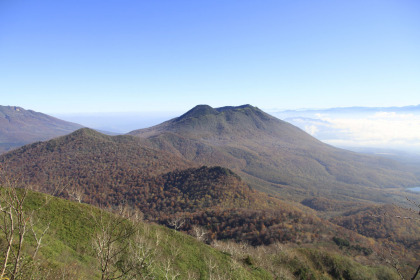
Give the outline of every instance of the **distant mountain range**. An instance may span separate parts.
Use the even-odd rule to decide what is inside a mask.
[[[65,135],[83,127],[81,125],[64,121],[45,114],[36,112],[31,110],[26,110],[20,107],[12,106],[0,106],[0,153],[31,143],[38,141],[44,141],[59,136]]]

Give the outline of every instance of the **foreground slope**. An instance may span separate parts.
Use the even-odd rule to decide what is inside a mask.
[[[126,248],[129,255],[121,255],[118,262],[110,262],[111,270],[116,269],[134,253],[139,254],[138,265],[137,269],[142,273],[125,279],[162,279],[175,277],[181,279],[209,279],[213,277],[221,277],[225,279],[272,279],[269,273],[260,268],[255,269],[234,260],[229,256],[218,251],[185,235],[163,227],[136,220],[132,221],[88,205],[51,197],[39,193],[29,192],[25,201],[25,210],[29,213],[34,210],[34,231],[39,235],[48,227],[35,261],[32,257],[36,245],[35,240],[29,230],[24,243],[24,251],[23,258],[25,262],[21,269],[21,274],[15,279],[101,279],[101,266],[93,245],[101,231],[103,225],[101,221],[122,227],[128,230],[134,230],[132,235],[125,239],[112,244],[121,248]],[[133,251],[133,242],[140,246],[134,247],[139,251]],[[3,260],[3,251],[1,250],[0,259]],[[45,205],[46,198],[50,201]],[[5,191],[0,186],[0,192]],[[0,243],[1,249],[5,243]]]
[[[415,185],[419,184],[419,180],[414,173],[406,171],[404,166],[394,161],[372,156],[368,156],[332,147],[321,142],[294,126],[269,115],[257,108],[249,105],[234,107],[213,108],[206,105],[199,105],[183,115],[153,127],[134,131],[129,133],[142,139],[146,145],[175,154],[188,160],[204,164],[225,166],[239,173],[252,186],[270,193],[289,195],[296,200],[313,195],[319,195],[342,199],[363,199],[381,201],[387,201],[387,195],[380,189]]]
[[[118,224],[129,230],[134,228],[134,235],[112,244],[116,246],[127,245],[118,261],[110,262],[110,269],[124,268],[123,264],[127,261],[134,249],[139,249],[141,265],[137,266],[137,273],[123,279],[277,279],[398,279],[397,275],[392,270],[376,265],[364,265],[357,262],[349,256],[340,255],[340,251],[333,248],[326,250],[316,247],[296,248],[277,244],[268,246],[254,248],[243,244],[223,243],[215,243],[212,247],[181,233],[160,226],[137,220],[126,219],[83,203],[76,203],[34,192],[29,192],[25,200],[24,207],[28,214],[34,211],[34,230],[38,235],[48,227],[36,258],[32,258],[36,245],[34,237],[29,233],[23,244],[23,258],[25,262],[17,279],[101,279],[101,266],[93,245],[102,228],[101,219],[111,224]],[[1,193],[6,189],[0,188]]]
[[[74,123],[68,122],[40,113],[30,110],[26,110],[20,107],[12,106],[0,106],[0,153],[31,143],[38,141],[42,141],[67,134],[81,128],[82,126]]]

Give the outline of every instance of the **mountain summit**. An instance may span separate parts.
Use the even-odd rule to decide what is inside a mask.
[[[271,193],[286,195],[291,195],[296,199],[308,196],[321,195],[337,199],[366,199],[380,201],[388,201],[383,188],[414,185],[419,184],[419,179],[412,173],[406,171],[405,167],[396,162],[378,157],[362,155],[330,146],[321,142],[295,126],[274,117],[251,105],[232,107],[213,108],[207,105],[198,105],[181,116],[147,129],[136,130],[129,133],[142,139],[143,143],[155,149],[160,149],[200,164],[225,166],[232,169],[239,174],[253,187]]]
[[[198,105],[184,114],[178,118],[176,119],[179,121],[185,119],[192,118],[196,118],[207,115],[216,115],[220,114],[224,112],[231,112],[235,111],[238,112],[246,110],[253,111],[257,112],[255,111],[263,112],[257,108],[248,104],[246,105],[238,106],[236,107],[232,106],[228,106],[217,108],[212,108],[211,106],[207,105]]]
[[[303,131],[264,112],[258,108],[250,105],[244,105],[235,107],[231,106],[217,108],[213,108],[207,105],[198,105],[179,117],[173,119],[151,128],[136,130],[129,133],[131,135],[143,137],[150,137],[159,135],[163,132],[167,132],[176,133],[181,135],[204,140],[227,140],[238,139],[240,138],[244,140],[250,138],[250,136],[261,137],[260,133],[277,134],[282,134],[285,141],[285,132],[300,134],[300,137],[307,136]]]
[[[219,112],[211,107],[212,106],[206,105],[197,105],[197,106],[193,108],[178,118],[176,119],[181,120],[190,118],[199,117],[205,115],[211,114],[215,115]]]

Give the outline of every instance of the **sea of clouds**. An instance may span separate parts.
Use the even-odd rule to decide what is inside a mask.
[[[329,144],[340,147],[363,147],[396,149],[408,151],[420,151],[420,111],[412,110],[405,112],[404,110],[392,111],[383,108],[364,110],[356,109],[353,111],[348,108],[342,110],[338,109],[330,110],[286,111],[274,113],[272,114],[297,126],[318,139]]]

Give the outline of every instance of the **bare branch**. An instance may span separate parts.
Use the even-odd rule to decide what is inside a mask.
[[[74,186],[72,187],[67,189],[67,192],[70,197],[80,203],[82,202],[84,194],[84,190],[79,186]]]
[[[197,240],[201,242],[205,242],[207,239],[207,231],[202,227],[195,225],[192,228],[192,234]]]
[[[168,221],[169,226],[173,227],[174,229],[178,231],[181,227],[182,228],[186,221],[184,217],[182,216],[174,216],[173,218]]]
[[[399,219],[413,221],[420,221],[420,204],[406,197],[407,201],[416,208],[415,210],[411,208],[406,208],[396,205],[395,206],[402,210],[408,211],[414,215],[412,216],[391,215],[386,212],[381,215],[370,215],[373,217],[381,217],[381,216]],[[386,254],[381,254],[384,255],[380,258],[397,272],[401,279],[405,279],[398,259],[394,257],[390,243],[385,243],[385,247],[387,250]],[[420,271],[420,265],[419,265],[413,275],[410,279],[413,280],[416,278]],[[387,259],[386,255],[389,257]]]
[[[50,223],[49,222],[47,226],[44,230],[41,234],[42,235],[37,236],[36,231],[35,233],[34,226],[33,217],[30,217],[30,228],[36,242],[36,248],[32,257],[34,259],[35,259],[38,251],[41,246],[42,239],[48,230],[50,225]]]

